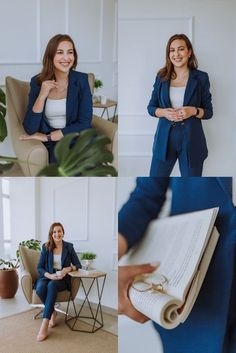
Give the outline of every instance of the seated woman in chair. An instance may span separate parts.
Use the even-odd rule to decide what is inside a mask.
[[[56,161],[53,152],[56,142],[62,139],[64,135],[73,132],[79,132],[86,129],[91,128],[92,110],[92,97],[88,81],[88,75],[74,70],[77,65],[77,54],[74,43],[70,36],[63,34],[59,34],[51,38],[47,46],[43,59],[43,68],[40,74],[31,78],[28,108],[23,123],[25,130],[28,135],[24,135],[19,138],[23,140],[35,139],[43,142],[49,153],[49,163]]]
[[[57,293],[64,290],[70,290],[71,286],[71,279],[68,273],[74,270],[81,268],[81,264],[74,250],[73,244],[63,241],[64,233],[64,229],[61,223],[53,223],[49,230],[49,237],[48,242],[44,244],[42,250],[37,269],[40,275],[36,283],[36,292],[40,299],[41,299],[45,306],[43,314],[43,320],[37,337],[37,341],[42,341],[46,339],[48,335],[48,327],[54,327],[55,323],[56,313],[54,309]]]

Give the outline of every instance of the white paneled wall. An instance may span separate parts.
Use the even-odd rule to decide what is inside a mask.
[[[105,306],[115,309],[117,308],[117,239],[116,204],[116,178],[24,178],[10,178],[11,188],[11,225],[13,244],[13,255],[20,241],[35,237],[43,242],[47,241],[49,228],[51,224],[57,221],[62,223],[65,229],[65,235],[64,240],[73,243],[77,252],[90,251],[94,252],[98,255],[93,265],[97,268],[108,273],[102,301]],[[96,302],[96,290],[92,292],[91,300]]]
[[[195,0],[170,0],[166,2],[159,0],[142,0],[138,2],[134,0],[119,0],[118,28],[119,32],[118,57],[119,73],[119,175],[123,176],[142,175],[148,175],[151,161],[151,151],[157,120],[149,116],[146,108],[150,99],[156,72],[165,64],[165,46],[170,36],[176,33],[186,33],[192,41],[199,63],[199,68],[209,73],[213,98],[214,116],[212,120],[203,122],[203,124],[209,147],[209,156],[205,163],[204,175],[231,175],[236,172],[235,162],[236,156],[235,142],[236,132],[236,117],[234,111],[234,103],[236,86],[233,77],[232,60],[235,50],[231,40],[235,41],[235,21],[236,1],[217,1],[207,0],[203,2]],[[178,168],[175,168],[174,175],[179,175]]]
[[[85,72],[93,72],[97,78],[102,79],[104,86],[99,92],[112,99],[117,99],[117,28],[116,24],[117,10],[117,0],[7,0],[0,0],[1,28],[4,28],[4,35],[1,36],[0,67],[0,86],[3,88],[6,76],[12,76],[18,79],[28,81],[41,70],[41,63],[44,52],[49,39],[56,34],[61,33],[68,33],[74,40],[78,53],[78,65],[77,70]],[[13,153],[12,147],[8,136],[5,141],[1,145],[1,154],[12,155]]]

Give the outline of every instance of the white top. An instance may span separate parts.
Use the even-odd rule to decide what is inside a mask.
[[[46,102],[45,109],[45,114],[47,118],[49,124],[52,128],[59,129],[64,128],[66,125],[66,98],[62,99],[52,99],[48,98]]]
[[[56,269],[60,270],[61,268],[61,254],[57,255],[54,254],[53,257],[53,268]]]
[[[169,94],[172,107],[174,108],[178,108],[183,106],[185,90],[186,87],[172,87],[170,86]]]

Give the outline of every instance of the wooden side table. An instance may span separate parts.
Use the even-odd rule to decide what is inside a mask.
[[[93,103],[93,108],[96,108],[103,109],[102,113],[100,117],[102,118],[106,111],[107,119],[110,120],[109,112],[109,108],[110,108],[114,107],[114,111],[112,116],[111,118],[112,122],[114,122],[117,108],[117,102],[113,100],[107,99],[106,105],[99,102]]]
[[[80,273],[79,269],[78,271],[74,271],[69,273],[70,276],[80,278],[81,284],[85,297],[77,313],[71,294],[68,301],[65,319],[66,324],[71,330],[81,332],[93,333],[102,328],[104,324],[102,311],[101,300],[105,283],[107,273],[98,271],[88,274]],[[98,302],[95,309],[93,310],[89,299],[89,295],[94,284],[96,283]],[[92,322],[91,330],[88,330],[76,328],[77,321],[81,319],[86,319]],[[75,312],[75,316],[68,318],[69,307],[71,299],[72,300]],[[87,302],[90,316],[83,316],[81,313]],[[85,281],[89,282],[88,288],[85,287]]]

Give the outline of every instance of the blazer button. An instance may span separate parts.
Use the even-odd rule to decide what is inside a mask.
[[[184,122],[181,122],[182,127],[184,124]]]

